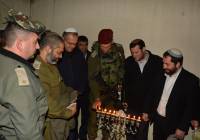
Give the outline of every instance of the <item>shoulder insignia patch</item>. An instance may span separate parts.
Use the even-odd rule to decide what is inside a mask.
[[[18,67],[20,68],[16,68],[15,71],[17,75],[18,81],[18,85],[21,86],[26,86],[30,85],[27,74],[24,68],[22,67]]]

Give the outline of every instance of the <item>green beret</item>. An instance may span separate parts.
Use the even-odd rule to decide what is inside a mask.
[[[18,25],[24,29],[25,30],[29,30],[27,31],[33,32],[39,34],[40,34],[45,31],[46,27],[44,25],[37,21],[32,21],[29,17],[25,15],[21,12],[16,11],[12,9],[11,8],[8,12],[8,16],[6,17],[5,18],[7,23],[14,23]]]

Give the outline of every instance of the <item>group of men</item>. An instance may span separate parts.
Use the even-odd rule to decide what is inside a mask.
[[[7,19],[7,25],[4,31],[5,43],[0,49],[0,75],[0,139],[5,140],[77,140],[95,140],[97,137],[97,130],[96,109],[100,107],[114,109],[125,109],[127,114],[132,114],[142,116],[142,121],[136,135],[126,134],[127,140],[147,140],[149,124],[154,123],[153,136],[154,140],[168,140],[172,139],[183,140],[191,124],[195,128],[199,127],[200,113],[195,108],[198,104],[200,92],[199,78],[194,75],[183,68],[183,55],[181,51],[177,49],[170,49],[163,53],[163,58],[153,54],[146,48],[145,42],[141,39],[134,39],[130,44],[129,48],[132,55],[125,59],[124,51],[122,45],[113,41],[113,31],[110,29],[103,29],[99,32],[98,39],[92,46],[92,52],[88,52],[88,38],[85,36],[78,36],[77,30],[73,28],[68,28],[64,30],[62,37],[56,33],[51,31],[45,31],[45,26],[37,22],[31,21],[27,16],[10,9]],[[32,64],[28,61],[35,53],[36,49],[40,49]],[[103,139],[109,139],[109,132],[103,130]],[[78,132],[78,117],[81,110],[81,125]],[[120,86],[121,95],[117,94]]]

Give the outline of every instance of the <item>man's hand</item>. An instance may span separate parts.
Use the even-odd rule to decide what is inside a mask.
[[[145,122],[149,121],[149,117],[147,113],[143,113],[142,118]]]
[[[124,107],[125,111],[127,111],[128,105],[128,103],[127,102],[123,102],[122,105]]]
[[[92,107],[92,109],[96,109],[95,110],[101,107],[101,102],[99,98],[97,98],[93,104]]]
[[[199,127],[199,122],[197,120],[193,120],[192,119],[191,124],[194,129]]]
[[[175,137],[181,140],[185,137],[185,132],[179,129],[176,129],[175,135],[177,136]]]
[[[73,103],[68,106],[66,108],[70,110],[72,114],[72,116],[76,113],[77,109],[77,103]]]

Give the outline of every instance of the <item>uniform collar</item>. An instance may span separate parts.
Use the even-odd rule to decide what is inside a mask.
[[[32,65],[26,60],[18,55],[17,55],[14,53],[3,48],[0,48],[0,54],[4,55],[5,56],[20,62],[24,64],[30,68],[30,69],[34,71],[34,69]]]
[[[113,44],[115,43],[111,44],[111,48],[110,48],[109,52],[105,53],[106,54],[102,53],[102,51],[100,49],[100,45],[99,48],[100,52],[99,50],[101,56],[111,56],[109,55],[113,56],[111,55],[117,51],[115,44]]]

